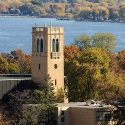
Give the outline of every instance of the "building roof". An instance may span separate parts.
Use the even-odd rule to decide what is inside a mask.
[[[13,80],[31,80],[31,74],[0,74],[0,81],[4,81]]]
[[[111,105],[107,105],[101,102],[102,101],[98,101],[96,102],[93,104],[92,104],[88,102],[77,102],[63,103],[59,103],[58,102],[57,107],[73,107],[86,108],[94,108],[92,109],[101,108],[106,108],[111,107]]]

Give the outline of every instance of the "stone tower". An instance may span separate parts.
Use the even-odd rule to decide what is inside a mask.
[[[46,27],[33,27],[32,30],[32,80],[36,83],[38,83],[43,85],[44,81],[47,77],[47,75],[50,75],[51,79],[52,81],[53,79],[54,89],[55,87],[55,92],[57,92],[57,90],[61,88],[64,89],[64,52],[63,48],[64,44],[64,31],[63,27],[51,27],[53,26],[48,27],[44,26]]]

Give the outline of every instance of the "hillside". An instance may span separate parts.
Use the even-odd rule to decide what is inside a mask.
[[[0,2],[0,14],[10,14],[22,16],[28,16],[47,17],[52,17],[60,19],[71,19],[80,20],[85,21],[83,20],[98,21],[104,21],[108,20],[119,21],[124,20],[125,22],[125,0],[83,0],[4,0]]]
[[[52,1],[57,2],[65,2],[67,1],[65,0],[1,0],[0,3],[0,4],[4,4],[3,3],[7,5],[8,5],[12,4],[10,5],[15,4],[19,4],[26,3],[32,1],[45,3],[43,2],[54,2]],[[75,3],[76,2],[81,2],[86,1],[99,3],[100,2],[106,2],[104,1],[112,3],[117,3],[124,2],[125,0],[66,0],[69,2]]]
[[[30,2],[30,0],[1,0],[0,3],[0,13],[8,13],[9,9],[12,8],[16,8],[28,2]]]

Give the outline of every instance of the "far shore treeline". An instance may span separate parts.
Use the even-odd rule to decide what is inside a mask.
[[[80,20],[85,21],[83,20],[98,21],[111,21],[124,22],[125,20],[125,0],[57,0],[53,1],[49,0],[19,0],[13,1],[8,0],[4,1],[0,1],[0,14],[5,15],[27,16],[46,17],[53,17],[59,19],[65,19],[69,20],[71,19]]]
[[[91,98],[92,99],[125,99],[125,50],[123,50],[117,53],[113,53],[116,46],[116,39],[114,35],[109,33],[97,33],[90,37],[89,35],[85,34],[79,36],[75,39],[73,44],[68,46],[64,46],[65,67],[65,71],[66,81],[65,85],[68,89],[67,97],[68,96],[69,97],[69,101],[84,101]],[[1,53],[0,58],[0,73],[3,74],[11,73],[16,74],[26,74],[31,73],[31,55],[25,54],[22,50],[18,49],[17,50],[13,50],[10,54],[6,53]]]

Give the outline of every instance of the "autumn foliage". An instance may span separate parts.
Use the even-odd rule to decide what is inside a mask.
[[[5,74],[9,73],[14,74],[27,74],[31,73],[31,55],[25,54],[22,50],[18,49],[17,50],[11,51],[11,54],[3,53],[1,53],[0,58],[0,73]]]
[[[92,99],[98,100],[103,99],[114,99],[112,100],[121,99],[125,99],[125,52],[124,50],[117,53],[114,53],[112,49],[112,51],[110,51],[110,47],[114,46],[114,41],[105,39],[104,40],[101,34],[96,35],[96,36],[97,41],[95,41],[97,44],[92,44],[90,41],[90,37],[86,35],[83,35],[76,39],[75,44],[67,46],[64,46],[64,55],[65,67],[64,67],[66,82],[65,81],[65,86],[68,90],[66,94],[69,98],[69,101],[84,101],[91,98]],[[23,74],[31,73],[31,55],[25,54],[22,50],[18,49],[19,50],[14,50],[9,54],[5,53],[1,53],[0,58],[0,73],[4,73]],[[106,42],[104,45],[105,40],[111,43],[108,44],[109,49],[105,49]],[[100,42],[100,46],[98,46],[98,41]],[[115,39],[114,38],[111,34],[111,38],[112,38]],[[103,42],[102,44],[101,39],[103,39]],[[103,34],[104,36],[107,34]]]
[[[124,76],[125,68],[124,66],[125,62],[125,51],[122,51],[117,54],[107,51],[101,48],[94,47],[86,48],[82,49],[82,50],[77,47],[78,46],[65,46],[65,75],[67,79],[68,95],[70,101],[84,101],[91,98],[92,99],[98,100],[103,99],[111,99],[109,100],[124,99],[125,97],[125,92],[124,94],[125,88],[125,74]]]

